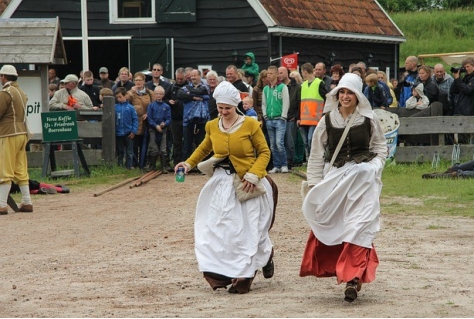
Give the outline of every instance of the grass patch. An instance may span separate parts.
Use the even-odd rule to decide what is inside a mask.
[[[103,185],[105,186],[112,185],[133,177],[143,175],[141,171],[136,169],[132,170],[125,169],[124,167],[106,165],[90,167],[91,174],[89,177],[85,176],[81,176],[77,178],[73,176],[60,178],[41,178],[41,168],[33,168],[29,170],[30,179],[39,181],[50,184],[60,184],[71,185],[74,189],[79,190],[87,189],[96,186]]]
[[[404,62],[407,57],[412,55],[459,52],[474,51],[474,33],[471,32],[471,27],[474,23],[474,8],[465,8],[453,10],[443,10],[423,11],[400,13],[391,13],[390,16],[397,25],[402,31],[408,40],[400,45],[400,66],[404,66]],[[426,59],[425,64],[433,66],[437,63],[441,63],[441,59]]]
[[[436,172],[442,172],[452,165],[450,162],[441,162],[438,168],[433,169],[430,163],[408,164],[397,164],[387,165],[384,170],[382,176],[383,187],[381,197],[381,209],[383,214],[418,215],[443,216],[455,216],[474,217],[474,213],[471,206],[474,201],[474,179],[421,179],[422,174]],[[297,170],[302,171],[306,171],[306,167],[298,167]],[[431,227],[439,227],[429,229],[437,229],[441,227],[432,225]]]
[[[474,200],[474,179],[421,179],[422,174],[436,171],[441,172],[447,169],[451,164],[447,162],[443,162],[437,169],[433,169],[430,163],[416,164],[400,164],[388,166],[384,170],[382,179],[384,184],[381,199],[383,213],[404,213],[420,215],[434,215],[474,217],[474,213],[471,207]]]

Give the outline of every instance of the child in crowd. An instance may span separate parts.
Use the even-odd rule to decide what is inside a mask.
[[[51,99],[54,95],[54,93],[58,90],[58,86],[56,84],[52,83],[48,85],[48,91],[49,99]]]
[[[90,71],[84,71],[83,74],[83,85],[82,85],[78,88],[83,91],[90,97],[93,107],[98,108],[100,104],[99,96],[100,94],[100,90],[98,86],[94,85],[94,77],[92,72]]]
[[[134,107],[130,104],[125,96],[127,92],[124,87],[118,87],[115,92],[115,97],[118,103],[115,105],[116,125],[116,150],[118,165],[123,167],[123,161],[125,156],[125,167],[128,169],[133,169],[132,165],[133,161],[133,140],[138,129],[138,117]]]
[[[256,111],[254,110],[253,103],[254,103],[252,98],[248,96],[244,98],[242,102],[243,103],[243,107],[245,111],[245,115],[253,118],[257,120],[258,120],[258,117]]]
[[[245,62],[241,68],[244,72],[244,74],[247,73],[253,75],[253,78],[256,79],[260,73],[258,64],[255,61],[255,57],[254,53],[250,52],[247,52],[244,56]],[[248,83],[252,86],[256,85],[256,83]]]
[[[406,102],[406,109],[415,109],[422,110],[428,108],[429,104],[429,100],[427,96],[425,96],[423,91],[424,87],[422,83],[419,83],[417,86],[412,88],[412,95]]]
[[[367,86],[364,90],[364,94],[367,98],[371,104],[372,108],[386,108],[389,106],[385,95],[385,90],[382,85],[378,83],[378,78],[376,74],[373,73],[366,76],[365,79]]]
[[[112,90],[108,88],[102,88],[99,93],[100,107],[101,108],[103,108],[103,98],[106,96],[114,96],[114,94]]]
[[[167,130],[171,121],[171,110],[169,105],[163,101],[165,91],[162,86],[157,86],[154,91],[155,95],[155,101],[150,104],[147,109],[147,118],[149,125],[148,161],[149,166],[145,170],[150,171],[156,169],[156,161],[160,155],[161,169],[163,173],[167,173],[170,169],[169,164],[167,161]]]

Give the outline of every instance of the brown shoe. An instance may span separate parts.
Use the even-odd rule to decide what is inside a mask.
[[[8,213],[8,207],[0,207],[0,215],[7,215]]]
[[[31,204],[21,204],[19,210],[21,212],[28,213],[32,213],[33,211],[33,205]]]
[[[356,298],[357,300],[358,293],[361,289],[361,285],[358,279],[356,278],[348,282],[347,283],[344,292],[345,297],[344,300],[348,302],[353,302]]]

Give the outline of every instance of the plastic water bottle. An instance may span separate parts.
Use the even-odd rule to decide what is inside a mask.
[[[183,167],[179,167],[176,174],[176,182],[184,182],[185,180],[185,172]]]

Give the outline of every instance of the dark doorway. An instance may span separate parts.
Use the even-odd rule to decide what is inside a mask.
[[[120,68],[129,66],[129,44],[128,40],[92,40],[90,39],[88,44],[89,50],[89,68],[93,73],[95,78],[99,78],[98,74],[100,67],[107,67],[109,71],[109,78],[114,81],[118,74]],[[63,78],[68,74],[74,74],[78,75],[82,69],[82,40],[64,40],[68,64],[64,65],[51,65],[51,67],[55,68],[58,77]]]
[[[168,78],[172,78],[173,74],[171,57],[173,48],[170,39],[132,39],[130,42],[130,68],[134,70],[150,70],[154,63],[159,63],[163,66],[164,70],[162,75]]]

